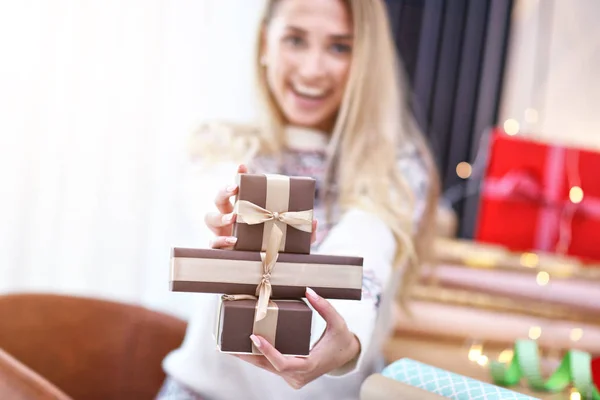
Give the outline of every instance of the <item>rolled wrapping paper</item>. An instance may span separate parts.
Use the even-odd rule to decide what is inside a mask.
[[[410,359],[405,358],[394,362],[385,368],[381,374],[384,376],[398,381],[452,400],[532,400],[537,398],[523,394],[441,369]]]
[[[433,279],[439,286],[466,289],[470,289],[494,295],[500,295],[539,302],[548,302],[593,311],[600,311],[600,292],[598,288],[600,283],[581,279],[551,279],[547,285],[541,287],[537,282],[535,276],[511,271],[493,270],[482,270],[470,269],[451,264],[443,264],[433,267],[426,268],[423,275],[426,280]]]
[[[567,278],[572,277],[585,279],[600,280],[600,263],[585,265],[578,258],[543,252],[513,252],[503,246],[458,239],[437,238],[434,243],[435,260],[440,263],[454,264],[477,269],[511,270],[533,276],[539,270],[547,271],[553,278]]]
[[[373,374],[365,380],[361,386],[360,396],[360,400],[387,400],[391,399],[414,400],[442,400],[446,398],[444,397],[384,376],[380,374]]]
[[[531,327],[536,326],[541,328],[541,335],[537,341],[542,347],[568,349],[573,347],[596,354],[600,352],[600,327],[594,325],[578,324],[519,315],[482,310],[466,307],[420,301],[414,301],[409,304],[413,315],[409,316],[399,310],[396,315],[396,326],[399,331],[414,333],[482,340],[509,343],[514,343],[517,339],[527,338]],[[583,334],[577,342],[573,342],[570,337],[574,328],[581,329]]]

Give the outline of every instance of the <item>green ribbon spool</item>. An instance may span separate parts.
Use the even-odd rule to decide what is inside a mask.
[[[591,354],[573,349],[567,352],[556,370],[545,382],[541,372],[539,351],[536,341],[520,340],[515,343],[513,358],[509,365],[494,361],[490,365],[491,376],[495,384],[508,387],[517,385],[524,377],[531,389],[542,392],[560,392],[572,385],[580,394],[582,399],[600,400],[600,393],[592,381],[591,364]]]

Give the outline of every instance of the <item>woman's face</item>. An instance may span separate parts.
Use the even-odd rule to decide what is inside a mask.
[[[344,93],[349,73],[353,40],[351,16],[342,0],[281,0],[277,6],[265,33],[263,44],[262,64],[266,71],[269,88],[289,124],[311,128],[328,130],[332,127]]]

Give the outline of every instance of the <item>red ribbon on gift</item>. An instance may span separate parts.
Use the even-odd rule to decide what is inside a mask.
[[[579,186],[578,155],[576,150],[568,151],[565,147],[555,146],[550,146],[546,164],[544,167],[543,182],[533,174],[525,170],[515,170],[499,178],[486,178],[483,184],[483,195],[488,198],[529,202],[539,206],[538,221],[534,243],[536,249],[551,252],[566,253],[571,241],[572,221],[575,213],[590,218],[600,219],[600,198],[583,195],[581,202],[576,203],[563,197],[565,180],[562,178],[566,168],[567,176],[567,183],[570,187]]]

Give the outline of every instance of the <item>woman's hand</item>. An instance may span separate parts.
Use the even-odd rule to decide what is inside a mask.
[[[299,389],[319,377],[345,365],[360,354],[360,343],[354,334],[348,330],[346,323],[333,306],[325,299],[319,296],[311,289],[307,289],[306,294],[308,300],[313,307],[324,319],[327,324],[325,332],[313,348],[308,358],[284,356],[262,337],[252,335],[251,339],[263,355],[234,355],[241,359],[280,376],[293,388]]]
[[[217,194],[214,201],[218,211],[214,212],[210,212],[205,215],[205,223],[216,236],[211,240],[210,247],[217,249],[231,249],[238,239],[232,236],[232,228],[237,216],[233,213],[234,208],[231,202],[231,197],[237,195],[239,188],[235,185],[230,185],[220,190]],[[312,244],[316,239],[317,222],[313,219],[312,234]],[[237,173],[248,173],[247,167],[241,164],[238,168]]]

